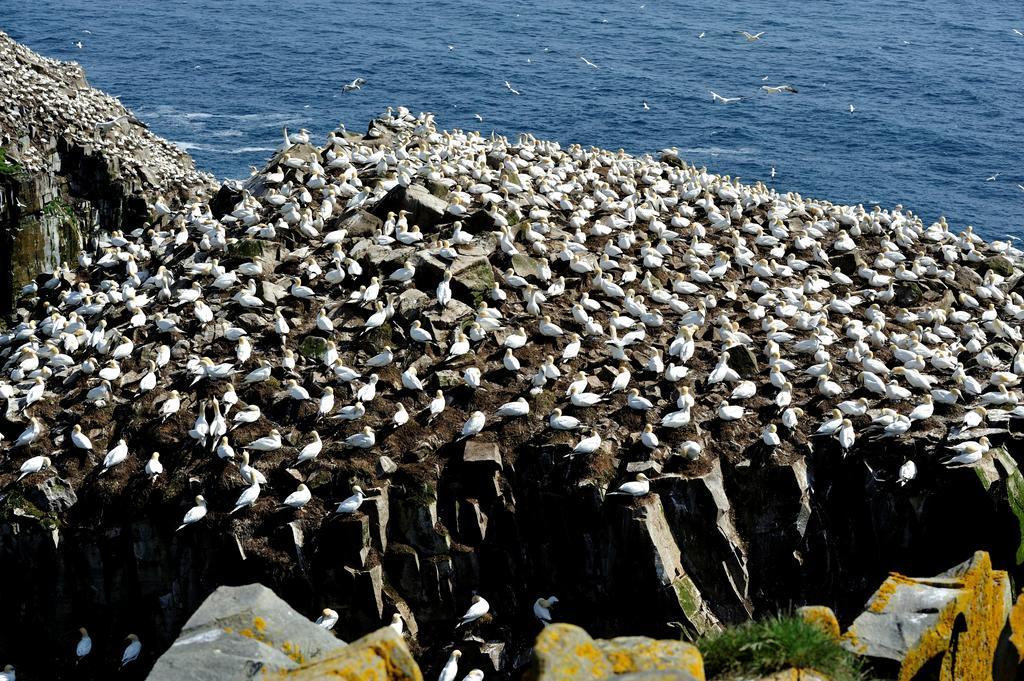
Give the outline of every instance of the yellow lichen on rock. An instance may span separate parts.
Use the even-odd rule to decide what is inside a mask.
[[[797,609],[797,614],[806,622],[819,629],[836,641],[840,641],[840,627],[837,619],[832,609],[826,606],[805,606]]]
[[[332,654],[300,668],[281,672],[266,678],[293,681],[311,681],[323,679],[334,679],[346,681],[422,681],[423,677],[412,655],[401,636],[389,627],[385,627],[354,642]]]
[[[990,557],[986,552],[977,552],[971,565],[962,576],[962,587],[959,595],[942,609],[936,623],[907,654],[901,667],[899,681],[911,681],[925,664],[941,654],[940,680],[947,681],[966,679],[985,681],[992,679],[992,668],[996,647],[1011,608],[1011,595],[1009,577],[1005,571],[993,570]]]
[[[1017,653],[1019,661],[1024,661],[1024,593],[1021,593],[1018,597],[1009,614],[1008,623],[1010,631],[1009,639],[1014,648]]]
[[[544,629],[538,637],[534,646],[534,666],[526,678],[536,681],[568,681],[572,679],[609,679],[621,674],[655,671],[677,671],[697,681],[704,681],[703,660],[696,647],[684,642],[672,640],[659,640],[643,637],[622,637],[609,640],[594,640],[582,628],[568,624],[558,623]]]
[[[866,608],[843,637],[843,644],[849,649],[860,654],[897,660],[901,663],[899,681],[912,681],[928,663],[939,661],[939,680],[944,681],[991,681],[997,646],[1011,610],[1012,599],[1009,577],[1005,571],[994,570],[988,553],[979,550],[970,560],[934,577],[918,579],[892,574],[875,593]]]

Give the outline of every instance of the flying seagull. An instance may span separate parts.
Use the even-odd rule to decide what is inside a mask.
[[[698,39],[703,39],[705,36],[706,32],[702,31],[698,36]]]
[[[849,107],[849,112],[852,113],[856,110],[854,106],[855,105],[850,104]]]
[[[998,172],[993,175],[989,177],[987,177],[985,181],[994,181],[998,178],[1001,173]]]
[[[1016,29],[1012,29],[1014,34],[1015,34],[1019,37],[1024,37],[1024,32],[1020,31],[1021,30],[1014,28]]]
[[[709,91],[713,98],[713,102],[725,104],[733,103],[739,101],[740,101],[741,97],[732,97],[730,98],[722,96],[713,91]]]
[[[351,83],[346,84],[342,87],[343,92],[348,92],[358,90],[365,84],[366,84],[366,80],[360,77],[356,77]]]
[[[643,100],[642,102],[642,106],[645,111],[651,110],[646,100]]]
[[[516,95],[520,95],[520,92],[512,87],[508,80],[504,80],[504,84],[509,91],[513,94]]]
[[[780,86],[762,86],[762,88],[768,95],[783,93],[797,93],[798,91],[796,88],[788,84],[785,84]]]
[[[474,114],[474,116],[478,121],[483,122],[484,120],[482,116],[478,113]]]
[[[764,33],[764,31],[754,34],[744,31],[739,32],[746,38],[748,42],[753,42],[759,40]]]
[[[596,69],[600,67],[587,59],[587,58],[581,56],[580,59],[586,64]]]

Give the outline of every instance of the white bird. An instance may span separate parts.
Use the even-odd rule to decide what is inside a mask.
[[[353,494],[341,502],[340,502],[335,511],[337,514],[351,514],[356,512],[362,504],[365,498],[363,491],[360,486],[352,486]]]
[[[239,467],[239,473],[243,480],[247,484],[251,485],[255,483],[263,484],[267,484],[267,480],[263,474],[250,464],[250,455],[248,451],[242,451],[242,463]]]
[[[758,41],[765,32],[763,31],[759,32],[755,34],[752,34],[746,31],[739,31],[745,37],[748,42]]]
[[[650,484],[649,480],[645,474],[639,473],[634,481],[622,483],[616,490],[608,493],[608,495],[618,495],[638,497],[646,495],[650,492]]]
[[[126,637],[129,642],[123,653],[120,666],[123,667],[129,663],[137,659],[141,651],[142,646],[138,637],[134,634],[130,634]]]
[[[158,476],[164,472],[164,468],[162,464],[159,460],[160,456],[159,452],[153,452],[150,459],[146,464],[144,469],[146,474],[150,479],[150,481],[155,481]]]
[[[438,678],[438,681],[455,681],[458,671],[458,661],[462,654],[459,650],[453,650],[442,669]]]
[[[482,411],[474,411],[464,424],[461,433],[460,439],[466,439],[474,436],[482,431],[484,427],[486,418]]]
[[[102,474],[126,460],[128,455],[128,448],[125,439],[120,439],[114,447],[106,453],[102,465],[103,467],[99,474]]]
[[[309,460],[315,459],[322,451],[323,443],[317,431],[309,432],[312,437],[312,441],[305,445],[299,453],[296,461],[296,465]]]
[[[92,641],[86,629],[83,627],[78,629],[81,636],[79,641],[76,646],[76,656],[79,661],[90,654],[92,649]]]
[[[11,448],[16,448],[29,445],[37,439],[42,432],[43,428],[41,421],[36,417],[31,417],[29,425],[19,436],[15,441]]]
[[[942,463],[948,466],[970,466],[979,461],[990,448],[990,443],[986,435],[975,441],[965,441],[949,448],[956,454]]]
[[[580,59],[587,65],[591,67],[596,69],[600,68],[600,67],[587,59],[587,58],[580,56]]]
[[[474,595],[471,600],[471,604],[459,622],[455,627],[463,626],[479,619],[488,613],[489,609],[489,603],[482,597],[478,595]]]
[[[530,411],[530,407],[525,398],[521,397],[514,401],[502,404],[497,410],[497,415],[503,417],[517,417],[526,416]]]
[[[90,440],[82,431],[81,425],[76,424],[73,428],[70,438],[73,445],[79,449],[88,450],[92,450],[93,446]]]
[[[646,411],[653,408],[653,403],[647,398],[640,396],[639,389],[633,388],[628,393],[626,403],[629,408],[638,411]]]
[[[794,86],[787,84],[779,86],[761,86],[761,89],[770,95],[784,93],[797,93],[798,91]]]
[[[349,83],[345,84],[342,88],[343,92],[349,92],[359,90],[367,81],[360,77],[358,77]]]
[[[553,620],[551,612],[552,607],[559,602],[558,598],[554,596],[550,596],[547,598],[538,598],[534,603],[533,608],[533,612],[536,618],[541,622],[544,627],[550,624]]]
[[[397,612],[393,614],[391,622],[388,626],[392,628],[399,636],[402,636],[404,632],[404,623],[401,614]]]
[[[640,439],[641,443],[649,449],[656,449],[660,444],[659,438],[655,435],[652,424],[646,424],[641,434]]]
[[[917,468],[916,463],[912,460],[908,459],[899,469],[898,474],[897,485],[904,486],[915,478],[917,474]]]
[[[260,483],[254,481],[251,486],[245,489],[239,496],[233,509],[229,514],[232,514],[243,508],[252,506],[258,498],[261,490]]]
[[[549,414],[549,426],[556,430],[574,430],[580,427],[580,421],[575,417],[563,415],[561,409],[556,408]]]
[[[258,438],[254,440],[243,448],[258,451],[273,451],[280,448],[282,445],[281,435],[277,429],[272,429],[269,435]]]
[[[580,454],[591,454],[597,451],[600,447],[602,443],[602,439],[599,433],[593,432],[592,434],[581,439],[574,447],[570,455],[573,456]]]
[[[741,97],[724,97],[720,95],[713,91],[708,90],[712,96],[713,102],[724,104],[728,104],[737,102],[741,100]]]
[[[324,608],[320,617],[315,622],[315,624],[327,630],[332,630],[339,618],[339,614],[334,610],[330,608]]]
[[[374,430],[369,426],[365,426],[362,431],[349,436],[344,442],[347,446],[362,449],[368,449],[374,446],[376,442],[376,435]]]
[[[202,495],[195,496],[195,506],[189,509],[186,513],[181,524],[176,531],[179,531],[189,525],[195,524],[206,517],[208,511],[206,501]]]
[[[410,417],[404,405],[399,402],[392,418],[392,421],[397,428],[408,423]]]
[[[717,412],[719,418],[724,421],[734,421],[743,418],[745,414],[745,409],[739,405],[731,405],[724,401],[720,403]]]

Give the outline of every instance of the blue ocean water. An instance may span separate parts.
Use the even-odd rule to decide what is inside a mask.
[[[250,165],[261,165],[280,140],[280,127],[307,128],[320,139],[340,121],[358,130],[389,104],[436,112],[439,125],[511,134],[526,130],[542,137],[644,153],[675,145],[684,159],[729,174],[832,201],[905,206],[930,220],[944,214],[956,228],[971,224],[989,237],[1024,233],[1024,45],[1024,6],[1017,0],[968,3],[957,0],[739,0],[735,2],[640,0],[610,3],[575,0],[528,0],[519,2],[378,0],[371,2],[296,0],[276,3],[253,0],[0,0],[0,29],[48,56],[82,62],[92,84],[117,96],[158,133],[189,149],[200,166],[221,177],[245,177]],[[798,94],[766,95],[760,86],[785,84],[796,86]],[[368,80],[362,91],[342,94],[340,85],[359,76]],[[708,90],[742,101],[715,105]],[[759,41],[749,43],[739,32],[765,32]]]

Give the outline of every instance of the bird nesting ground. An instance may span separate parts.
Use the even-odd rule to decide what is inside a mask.
[[[83,69],[76,63],[66,63],[42,57],[0,31],[0,80],[4,85],[0,92],[0,146],[5,150],[6,162],[17,162],[31,173],[45,168],[60,136],[66,136],[74,145],[95,150],[109,161],[115,161],[122,176],[137,179],[145,188],[188,197],[195,189],[216,186],[212,176],[197,171],[189,155],[171,143],[156,136],[115,98],[88,86]]]
[[[7,415],[2,434],[17,442],[0,465],[0,479],[9,491],[55,474],[70,482],[97,523],[111,499],[174,509],[175,525],[201,492],[210,511],[196,522],[222,528],[259,552],[268,534],[298,513],[313,534],[353,489],[412,483],[460,457],[490,456],[512,467],[524,452],[547,452],[564,471],[565,484],[606,487],[629,479],[627,463],[650,461],[651,491],[658,491],[657,470],[700,471],[714,459],[797,458],[815,449],[863,459],[881,480],[907,485],[922,463],[932,476],[945,474],[939,462],[973,466],[1010,439],[1024,414],[1019,383],[1024,368],[1020,252],[1005,242],[985,243],[969,227],[957,233],[942,221],[927,226],[909,211],[834,205],[708,173],[669,154],[659,159],[522,137],[512,140],[436,129],[432,117],[397,109],[372,122],[367,136],[333,132],[324,147],[287,143],[266,168],[240,185],[225,185],[213,201],[155,213],[148,228],[103,237],[90,265],[46,274],[24,292],[21,321],[1,337]],[[303,481],[313,496],[300,511],[275,509]],[[104,455],[124,439],[128,458],[105,466]],[[153,451],[162,454],[163,472],[154,478],[143,470]],[[92,449],[72,444],[73,427],[80,426]],[[296,465],[298,452],[321,439],[310,459]],[[886,448],[887,441],[928,445]]]

